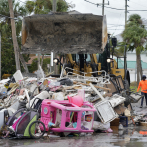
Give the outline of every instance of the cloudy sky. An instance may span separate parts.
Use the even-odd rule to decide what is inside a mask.
[[[111,9],[114,8],[121,9],[125,9],[125,0],[109,0],[109,5],[106,4],[108,4],[108,0],[105,0],[106,5],[104,14],[105,14],[107,18],[108,32],[114,35],[120,34],[123,31],[125,22],[125,10],[121,10]],[[93,5],[98,3],[101,4],[102,2],[102,0],[86,0],[90,2],[88,2],[87,2],[84,0],[65,0],[69,3],[75,4],[75,7],[72,9],[70,10],[76,10],[82,13],[92,13],[96,15],[102,15],[102,7],[100,6],[97,7],[96,5]],[[147,0],[130,0],[126,3],[128,3],[128,10],[147,10]],[[143,19],[147,19],[147,11],[129,11],[128,16],[132,14],[140,14]],[[27,0],[20,0],[24,2]],[[91,2],[94,3],[94,4],[88,3]],[[111,8],[106,8],[106,7],[110,7]]]
[[[120,10],[110,9],[112,8],[123,9],[125,9],[125,0],[109,0],[109,5],[106,5],[104,12],[105,10],[104,14],[106,15],[107,19],[108,31],[112,34],[116,35],[122,32],[124,28],[125,20],[125,10]],[[89,3],[84,0],[72,0],[72,3],[75,4],[75,8],[74,9],[80,12],[85,13],[92,13],[97,15],[101,15],[102,13],[102,8],[101,6],[97,7],[96,5]],[[130,0],[126,3],[128,3],[128,10],[147,10],[147,0]],[[130,12],[126,15],[130,16],[129,15],[137,13],[137,14],[141,15],[142,18],[147,19],[147,11],[128,11]],[[88,1],[96,4],[98,3],[102,3],[102,0],[86,0]],[[105,0],[105,3],[107,4],[108,2],[108,0]],[[66,0],[67,2],[71,2],[71,0]],[[111,7],[111,8],[106,8],[107,7]]]

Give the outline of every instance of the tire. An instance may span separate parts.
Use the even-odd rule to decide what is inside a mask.
[[[34,139],[38,139],[42,137],[43,137],[44,134],[46,130],[45,127],[44,123],[40,121],[35,121],[31,123],[29,127],[29,133],[30,137]],[[41,123],[43,130],[40,129],[39,125],[40,126]],[[41,134],[36,134],[40,131],[41,131]],[[38,128],[39,127],[39,130]],[[36,132],[37,130],[37,133]],[[33,134],[33,132],[34,132],[34,133]]]

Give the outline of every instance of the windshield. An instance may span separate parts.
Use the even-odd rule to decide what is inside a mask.
[[[90,54],[87,54],[87,57],[86,62],[91,62]]]
[[[73,61],[76,61],[76,63],[79,63],[79,54],[72,54]],[[84,54],[84,60],[86,57],[86,63],[87,62],[91,62],[90,54],[88,54]],[[86,55],[87,55],[87,59],[86,56]]]

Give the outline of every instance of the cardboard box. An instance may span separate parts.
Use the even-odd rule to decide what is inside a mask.
[[[113,130],[113,132],[117,131],[116,132],[119,130],[119,126],[113,126],[109,127]]]
[[[120,118],[115,118],[114,120],[110,122],[110,126],[119,126],[119,124]]]

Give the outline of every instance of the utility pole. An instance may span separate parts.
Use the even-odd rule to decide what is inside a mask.
[[[127,7],[130,7],[126,4],[128,3],[126,2],[130,0],[125,0],[125,26],[127,23],[127,13],[130,13],[127,11]]]
[[[124,81],[126,81],[126,63],[127,65],[126,60],[126,44],[125,46],[124,50],[125,48],[124,53]],[[127,0],[125,0],[125,27],[127,23]]]
[[[56,10],[56,0],[53,0],[52,12],[53,11],[55,14]],[[52,72],[54,69],[54,74],[57,74],[57,69],[58,67],[54,64],[56,63],[53,63],[54,65],[52,69]],[[57,58],[57,54],[53,53],[53,58]]]
[[[105,0],[103,0],[102,5],[102,15],[104,15],[104,4]]]
[[[14,19],[11,19],[15,17],[14,16],[13,7],[12,0],[8,0],[9,6],[9,8],[11,20],[12,35],[14,49],[15,55],[16,69],[19,70],[20,70],[19,53],[19,48],[16,36],[16,32],[15,23]]]
[[[53,7],[52,11],[55,12],[56,12],[56,0],[53,0]]]
[[[1,32],[0,34],[0,81],[1,79]]]
[[[127,62],[126,57],[127,59],[126,55],[126,51],[127,49],[125,44],[125,46],[124,50],[125,48],[124,53],[124,73],[125,77],[124,75],[124,80],[126,80],[126,74],[127,66]]]
[[[100,5],[102,5],[102,15],[104,15],[104,7],[105,5],[109,5],[109,0],[108,3],[105,3],[105,0],[102,0],[102,4],[97,4],[97,6]]]
[[[127,70],[127,59],[126,61],[127,56],[126,51],[127,53],[127,46],[125,44],[124,57],[124,69]],[[127,2],[129,0],[125,0],[125,27],[127,23],[127,12],[128,14],[127,7],[128,7]],[[125,73],[124,72],[125,78],[126,81],[126,71],[124,71]]]
[[[127,22],[127,0],[125,0],[125,26]]]
[[[105,0],[102,0],[102,3],[95,3],[95,4],[90,2],[86,0],[85,1],[95,5],[97,5],[97,8],[100,4],[102,7],[102,15],[104,15],[104,7],[105,5],[109,5],[109,0],[108,3],[105,3]]]

